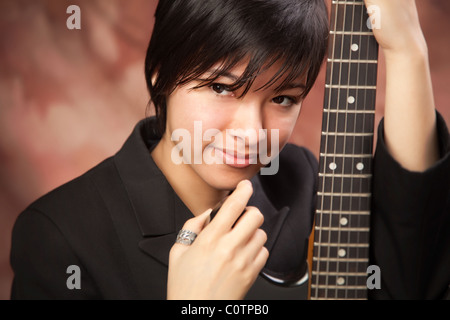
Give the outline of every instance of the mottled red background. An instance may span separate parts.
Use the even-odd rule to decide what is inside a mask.
[[[148,97],[146,90],[143,71],[143,60],[153,24],[153,14],[158,0],[74,0],[70,2],[58,0],[0,0],[0,285],[0,299],[8,299],[13,275],[9,263],[10,240],[12,227],[17,215],[32,201],[54,188],[84,172],[119,149],[137,121],[145,116]],[[418,0],[418,5],[425,34],[428,40],[437,107],[450,124],[450,64],[449,60],[450,52],[450,2],[446,0]],[[324,78],[323,71],[317,84],[305,103],[292,142],[308,146],[317,154],[319,144]],[[65,27],[69,15],[65,12],[70,3],[81,7],[82,30],[69,30]],[[381,56],[377,112],[377,123],[383,114],[384,72]]]

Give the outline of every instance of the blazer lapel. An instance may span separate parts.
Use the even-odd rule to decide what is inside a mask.
[[[170,233],[162,235],[147,235],[139,244],[140,249],[168,267],[169,253],[171,248],[175,242],[177,234],[187,220],[193,217],[192,213],[188,209],[176,195],[173,190],[171,190],[173,201],[169,201],[172,206],[171,210],[175,221],[175,227]],[[248,205],[259,207],[265,218],[264,222],[261,228],[267,233],[268,239],[265,245],[269,252],[271,251],[289,211],[289,207],[283,207],[280,211],[276,210],[265,195],[257,178],[252,180],[254,188],[254,193],[249,201]]]
[[[140,122],[124,145],[114,158],[117,169],[125,188],[139,228],[141,239],[137,244],[141,250],[167,266],[170,247],[174,243],[180,219],[176,217],[177,197],[163,174],[156,165],[151,156],[151,150],[157,145],[159,138],[152,128],[154,119],[150,118]]]
[[[130,137],[115,157],[115,163],[126,190],[137,221],[142,238],[138,245],[141,250],[161,263],[167,266],[169,258],[170,249],[174,243],[178,232],[187,220],[194,216],[179,198],[153,160],[150,153],[159,141],[159,137],[152,131],[151,119],[146,119],[138,124]],[[261,227],[267,234],[268,240],[265,246],[271,251],[282,228],[289,211],[289,207],[284,207],[278,210],[274,207],[262,188],[259,176],[255,176],[252,180],[254,192],[248,204],[259,208],[266,219]]]
[[[288,214],[290,209],[286,206],[278,210],[275,208],[265,193],[263,189],[258,175],[251,179],[254,191],[252,196],[249,201],[248,205],[258,207],[261,212],[264,216],[264,222],[261,228],[266,232],[267,236],[267,241],[265,247],[269,250],[269,254],[270,253],[276,241]]]
[[[171,188],[171,193],[173,201],[171,201],[172,206],[170,214],[174,219],[174,227],[170,233],[163,235],[146,236],[143,240],[139,242],[139,248],[144,252],[157,260],[164,265],[168,267],[170,249],[175,242],[178,233],[188,219],[193,218],[192,214],[189,210]]]

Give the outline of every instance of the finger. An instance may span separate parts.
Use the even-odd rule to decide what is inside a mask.
[[[254,235],[257,229],[262,225],[264,221],[264,217],[258,208],[254,207],[247,207],[244,213],[238,220],[230,233],[234,242],[237,244],[246,244]]]
[[[250,198],[253,192],[253,188],[251,182],[247,180],[244,180],[239,183],[234,191],[224,202],[213,221],[211,221],[210,226],[214,226],[215,231],[228,232],[245,209]]]
[[[204,228],[207,225],[212,209],[208,209],[203,213],[196,217],[190,219],[186,221],[182,228],[182,230],[187,230],[192,232],[198,235]],[[186,245],[179,243],[175,243],[175,245],[179,246],[186,247]]]
[[[265,265],[269,257],[269,252],[267,248],[263,246],[258,252],[254,260],[254,265],[253,263],[254,268],[260,272]]]
[[[244,254],[246,254],[250,260],[251,261],[253,261],[261,250],[265,244],[267,240],[267,235],[264,230],[260,229],[257,229],[253,234],[252,236],[243,249]]]

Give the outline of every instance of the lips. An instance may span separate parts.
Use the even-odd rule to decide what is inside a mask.
[[[232,152],[230,151],[217,148],[214,148],[215,150],[216,157],[219,157],[223,159],[224,163],[232,167],[237,168],[245,168],[257,163],[257,154],[243,154],[236,152]]]

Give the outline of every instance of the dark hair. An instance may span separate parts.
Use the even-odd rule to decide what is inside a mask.
[[[244,73],[230,88],[233,91],[245,85],[244,95],[248,91],[257,75],[278,61],[282,62],[282,66],[276,75],[263,88],[271,85],[282,77],[286,76],[280,87],[302,75],[306,75],[306,88],[303,93],[303,98],[307,95],[316,79],[326,52],[328,29],[328,18],[326,6],[323,0],[160,0],[155,15],[155,25],[146,56],[145,73],[148,89],[155,109],[161,135],[165,132],[166,112],[166,99],[177,86],[196,80],[215,65],[221,63],[219,70],[200,85],[209,85],[222,75],[247,58],[249,62]]]

